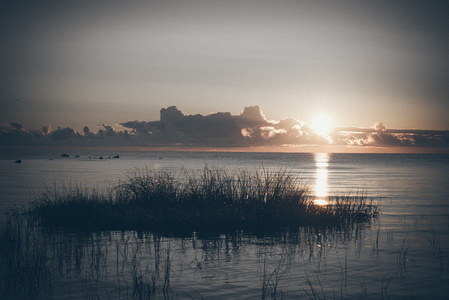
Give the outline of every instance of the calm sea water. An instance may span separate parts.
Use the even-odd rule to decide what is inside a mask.
[[[104,275],[97,275],[95,288],[86,289],[86,282],[93,280],[82,272],[71,281],[61,278],[54,286],[55,298],[89,298],[90,293],[117,298],[127,298],[133,294],[126,289],[126,273],[130,267],[117,268],[119,257],[125,260],[119,249],[125,239],[137,253],[139,266],[153,275],[159,267],[156,257],[170,257],[170,294],[176,298],[261,298],[264,290],[268,298],[275,295],[280,298],[389,298],[445,299],[449,282],[449,155],[431,154],[357,154],[170,152],[83,150],[66,151],[71,157],[61,158],[62,151],[0,149],[0,211],[4,212],[13,205],[27,205],[40,190],[57,185],[80,185],[86,188],[105,189],[125,180],[128,172],[140,168],[178,172],[183,168],[190,170],[201,170],[205,165],[231,170],[241,169],[254,170],[261,168],[277,170],[286,169],[311,186],[311,191],[321,198],[329,194],[354,193],[360,189],[381,202],[381,215],[372,223],[360,226],[349,232],[306,227],[293,236],[252,237],[243,233],[234,237],[225,236],[210,238],[195,236],[186,238],[164,237],[156,239],[152,234],[138,235],[134,232],[120,233],[105,233],[99,236],[108,255],[104,256]],[[120,275],[124,278],[118,286],[124,287],[117,292],[117,279]],[[108,158],[120,153],[120,159]],[[22,159],[22,164],[13,163],[17,159]]]

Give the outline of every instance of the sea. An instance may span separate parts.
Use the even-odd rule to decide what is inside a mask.
[[[5,220],[12,208],[28,207],[43,190],[59,187],[107,190],[123,182],[137,170],[161,171],[180,175],[184,169],[195,173],[207,167],[224,169],[231,172],[239,170],[255,171],[259,170],[288,171],[309,187],[316,199],[325,199],[331,195],[351,195],[364,194],[380,205],[380,213],[375,220],[344,229],[317,226],[301,228],[292,233],[257,235],[241,232],[231,235],[205,236],[194,232],[190,237],[160,236],[150,232],[103,232],[79,242],[79,251],[89,253],[65,262],[51,277],[52,283],[44,298],[55,299],[138,299],[150,294],[153,298],[192,299],[355,299],[447,299],[449,282],[449,154],[296,153],[274,153],[191,151],[150,151],[131,149],[61,149],[0,148],[0,212]],[[59,241],[67,244],[66,236]]]

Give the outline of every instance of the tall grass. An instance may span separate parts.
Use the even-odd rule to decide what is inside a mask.
[[[272,171],[263,169],[252,172],[241,170],[233,172],[205,167],[201,172],[190,172],[185,170],[176,176],[167,172],[155,172],[148,170],[137,170],[129,175],[127,181],[106,192],[88,191],[81,189],[56,188],[46,190],[32,206],[28,213],[43,225],[48,227],[76,231],[131,230],[149,230],[165,232],[186,233],[194,231],[222,232],[238,230],[258,231],[292,229],[302,225],[339,225],[369,220],[377,214],[378,207],[364,194],[336,196],[329,199],[330,204],[325,206],[315,205],[307,186],[299,182],[297,177],[286,171]]]
[[[53,269],[49,262],[48,245],[44,237],[38,229],[34,228],[23,218],[19,216],[12,216],[5,224],[1,224],[0,229],[0,286],[1,296],[5,299],[33,299],[38,295],[46,295],[52,292]]]

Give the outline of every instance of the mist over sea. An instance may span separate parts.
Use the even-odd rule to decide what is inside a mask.
[[[174,297],[228,297],[249,298],[260,297],[267,275],[279,276],[274,295],[294,299],[298,297],[314,298],[314,291],[319,297],[342,298],[362,297],[371,295],[375,298],[406,297],[444,299],[449,281],[449,154],[376,154],[298,153],[196,152],[172,152],[84,149],[48,150],[14,149],[2,148],[0,152],[0,211],[2,216],[13,206],[29,205],[43,189],[61,185],[104,190],[126,180],[129,172],[138,169],[158,170],[178,174],[183,170],[202,170],[205,166],[233,171],[239,169],[254,171],[262,168],[272,170],[287,170],[309,185],[311,194],[324,199],[328,195],[363,192],[381,203],[381,214],[372,222],[361,226],[346,236],[338,230],[334,231],[303,229],[297,239],[273,237],[254,237],[243,234],[236,241],[230,241],[225,237],[217,237],[214,243],[195,236],[185,239],[164,236],[159,242],[163,249],[170,249],[172,257],[171,289]],[[58,293],[72,293],[77,289],[64,282],[65,289],[56,283],[54,289]],[[267,281],[268,286],[273,297],[273,281]],[[112,241],[107,248],[116,249]],[[112,233],[108,238],[113,240],[117,237]],[[103,278],[105,286],[111,279]],[[152,257],[145,262],[151,266]],[[64,152],[71,157],[60,157]],[[14,163],[19,158],[22,163]]]

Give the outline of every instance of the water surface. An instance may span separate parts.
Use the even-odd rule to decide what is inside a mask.
[[[170,295],[179,298],[227,298],[231,297],[246,298],[262,297],[263,291],[268,299],[275,294],[279,298],[364,298],[445,298],[449,277],[449,155],[433,154],[363,154],[166,152],[78,150],[69,152],[70,158],[61,158],[62,151],[39,150],[14,150],[0,149],[0,209],[3,213],[12,205],[27,205],[40,190],[55,185],[80,185],[86,188],[106,189],[126,179],[128,172],[138,168],[179,172],[181,168],[200,170],[206,165],[230,170],[263,168],[273,170],[286,169],[308,184],[319,199],[325,200],[327,195],[354,193],[360,190],[380,201],[382,214],[373,222],[345,230],[318,228],[302,228],[285,236],[251,236],[243,232],[232,236],[204,237],[198,234],[186,237],[158,237],[150,233],[140,234],[133,232],[104,232],[86,242],[72,242],[79,251],[98,250],[98,259],[104,267],[98,267],[94,277],[91,269],[93,256],[85,254],[77,263],[85,271],[63,270],[62,277],[54,279],[54,294],[67,299],[97,295],[115,298],[132,298],[133,267],[139,266],[141,274],[147,274],[151,278],[157,274],[158,296],[163,297],[163,271],[169,257],[170,265]],[[125,248],[131,251],[134,255],[124,256]],[[14,164],[15,159],[22,159],[22,164]],[[120,153],[120,159],[111,158]],[[64,279],[71,273],[71,280]]]

